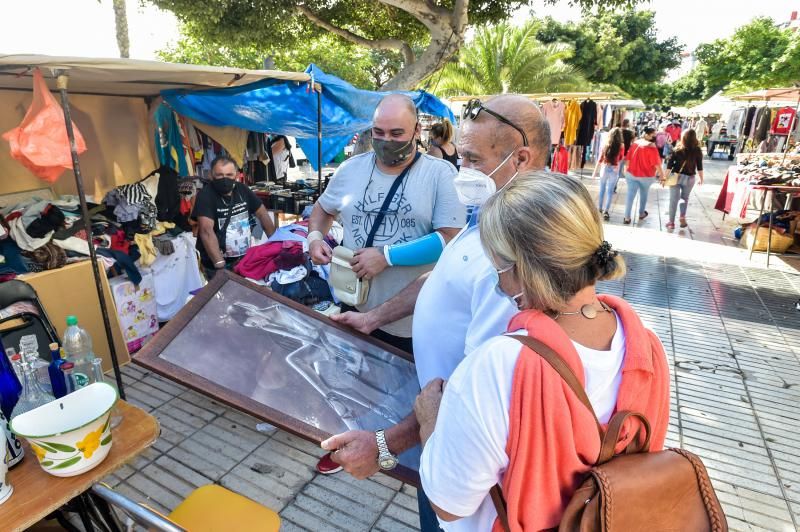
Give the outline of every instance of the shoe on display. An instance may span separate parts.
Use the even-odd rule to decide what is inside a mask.
[[[321,474],[328,475],[340,472],[343,469],[341,465],[337,463],[332,460],[331,453],[327,453],[319,460],[316,466],[316,470]]]

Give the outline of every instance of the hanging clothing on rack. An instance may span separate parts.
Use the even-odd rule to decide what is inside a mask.
[[[583,147],[586,147],[590,145],[594,136],[598,111],[598,104],[589,98],[580,104],[581,112],[581,117],[578,129],[576,144]],[[587,151],[585,148],[582,152],[581,163],[581,169],[585,166]]]
[[[553,99],[550,101],[545,102],[542,106],[542,112],[550,127],[551,141],[551,145],[555,145],[559,143],[561,135],[565,125],[565,107],[564,103],[557,99]]]
[[[778,109],[774,120],[773,120],[770,132],[775,135],[789,135],[795,119],[795,109],[791,107],[785,107]]]
[[[176,170],[182,176],[190,175],[189,170],[187,166],[181,131],[178,125],[175,113],[166,104],[161,103],[153,116],[156,125],[155,136],[155,147],[158,160],[161,165],[166,165]]]
[[[578,126],[581,119],[581,109],[577,101],[573,100],[567,103],[565,110],[564,141],[565,145],[574,145],[577,137]]]

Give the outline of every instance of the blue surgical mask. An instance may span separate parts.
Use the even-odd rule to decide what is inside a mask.
[[[525,294],[521,292],[513,296],[506,294],[502,289],[500,285],[500,275],[509,271],[514,268],[513,264],[505,268],[499,270],[493,267],[494,287],[497,294],[501,297],[510,299],[513,305],[519,309],[521,304],[520,298]]]

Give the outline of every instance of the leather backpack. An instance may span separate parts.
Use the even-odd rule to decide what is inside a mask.
[[[673,448],[658,452],[649,453],[651,428],[647,418],[639,413],[624,411],[615,413],[604,432],[581,383],[566,362],[558,354],[541,342],[526,336],[508,335],[523,343],[551,365],[594,416],[602,444],[598,459],[568,503],[557,530],[561,532],[588,532],[595,531],[618,532],[643,531],[653,532],[680,531],[705,532],[728,532],[727,522],[706,470],[699,457],[685,450]],[[630,418],[638,419],[642,427],[622,454],[614,453],[624,422]],[[498,514],[499,522],[505,532],[511,532],[501,486],[497,485],[490,492]]]

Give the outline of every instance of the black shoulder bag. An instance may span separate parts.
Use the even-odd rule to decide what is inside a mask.
[[[417,151],[411,164],[402,171],[393,182],[369,233],[364,247],[367,248],[371,247],[373,243],[375,235],[383,222],[389,206],[402,182],[411,169],[416,163],[421,156],[421,152]]]

